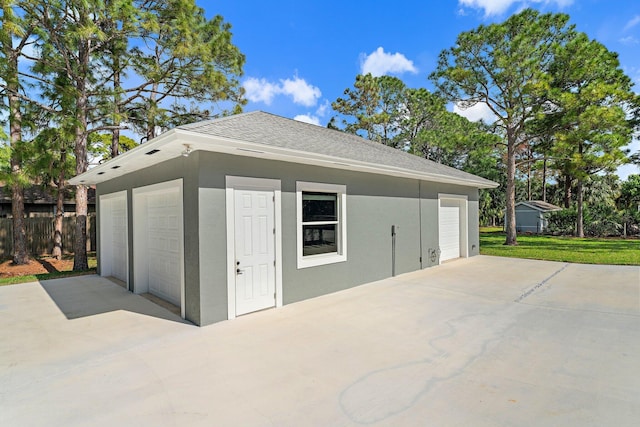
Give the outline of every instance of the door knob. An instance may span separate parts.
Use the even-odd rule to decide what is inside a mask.
[[[243,274],[242,269],[241,271],[238,267],[236,271],[236,272],[238,275]]]

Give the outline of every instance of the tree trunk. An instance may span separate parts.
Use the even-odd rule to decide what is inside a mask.
[[[87,235],[86,231],[87,225],[87,187],[83,185],[76,186],[76,220],[74,250],[75,250],[73,271],[81,271],[88,270],[88,262],[86,246],[87,244]]]
[[[532,162],[531,150],[529,148],[528,152],[527,173],[527,200],[530,201],[532,200],[532,179],[531,174],[532,170],[532,166],[531,162]]]
[[[85,76],[89,73],[81,73],[77,82],[77,91],[78,95],[76,109],[76,122],[74,148],[74,152],[76,159],[76,176],[86,172],[87,168],[87,109],[88,109]],[[87,247],[87,187],[79,184],[76,188],[76,220],[74,250],[74,260],[73,271],[83,271],[88,269]],[[88,47],[81,44],[78,53],[78,58],[81,66],[88,70],[89,62],[89,51]]]
[[[542,201],[546,203],[546,185],[547,165],[547,160],[548,159],[544,158],[543,163],[542,183]]]
[[[22,131],[22,118],[20,101],[18,97],[17,57],[12,53],[9,60],[10,64],[7,76],[4,76],[7,86],[9,112],[11,156],[10,162],[11,170],[12,209],[13,235],[13,264],[22,265],[28,263],[29,259],[24,219],[24,189],[21,181],[22,167],[21,143]]]
[[[583,175],[582,173],[578,176],[576,189],[577,195],[577,211],[576,236],[582,238],[584,237],[583,218]],[[583,158],[583,144],[579,142],[578,147],[578,153],[581,159]]]
[[[568,209],[571,205],[571,200],[572,196],[571,191],[572,177],[568,174],[565,175],[564,192],[564,208]]]
[[[17,183],[12,183],[12,205],[13,241],[13,263],[17,265],[27,264],[29,261],[29,254],[27,248],[27,243],[24,216],[24,191],[21,184]],[[15,173],[14,164],[12,160],[12,173]]]
[[[76,187],[76,193],[75,197],[76,203],[76,220],[74,250],[74,263],[73,270],[78,271],[83,271],[88,269],[88,263],[86,245],[87,247],[87,236],[86,232],[87,226],[87,215],[88,211],[87,202],[87,188],[84,184]],[[87,160],[86,133],[79,127],[77,130],[75,146],[74,150],[76,158],[76,176],[84,173],[87,169]]]
[[[62,149],[60,156],[60,170],[57,185],[57,191],[56,212],[54,220],[53,250],[52,255],[55,259],[62,260],[63,248],[62,234],[63,230],[64,206],[65,192],[65,173],[64,166],[66,162],[66,150]]]
[[[583,218],[583,189],[582,180],[578,178],[577,185],[577,211],[576,232],[576,236],[582,238],[584,237]]]
[[[120,122],[120,83],[120,73],[118,68],[119,64],[117,58],[114,58],[114,97],[113,112],[114,116],[113,123],[114,126],[119,126]],[[119,146],[120,128],[114,128],[112,132],[111,151],[111,158],[116,158],[119,154]],[[113,57],[117,57],[116,53]]]
[[[515,216],[515,187],[516,163],[515,159],[516,143],[512,140],[514,137],[508,133],[507,175],[506,190],[506,221],[505,225],[506,233],[506,238],[505,245],[509,245],[513,246],[517,245],[516,219]]]
[[[111,150],[111,158],[116,158],[119,154],[119,144],[120,130],[118,129],[113,129],[112,133]]]
[[[147,130],[146,141],[148,142],[156,136],[155,122],[156,106],[156,93],[158,89],[158,84],[154,82],[152,86],[151,92],[149,96],[149,109],[147,121]]]

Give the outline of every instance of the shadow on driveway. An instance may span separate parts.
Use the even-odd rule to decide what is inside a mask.
[[[42,287],[64,315],[69,319],[76,319],[116,311],[122,310],[182,323],[189,323],[170,311],[138,295],[133,294],[107,279],[96,275],[87,275],[74,277],[50,280],[41,282]]]

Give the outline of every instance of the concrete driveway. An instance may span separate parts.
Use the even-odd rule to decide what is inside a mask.
[[[637,426],[640,419],[640,267],[588,266],[479,256],[373,283],[342,292],[200,328],[184,323],[167,311],[105,279],[94,276],[2,287],[0,293],[0,425],[6,426],[577,426]]]

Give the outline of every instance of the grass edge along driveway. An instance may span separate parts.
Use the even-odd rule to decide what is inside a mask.
[[[620,265],[640,265],[640,239],[602,238],[582,238],[558,236],[518,234],[517,238],[518,246],[504,246],[505,235],[501,228],[489,227],[480,227],[480,254],[486,255],[576,263],[591,264]]]

